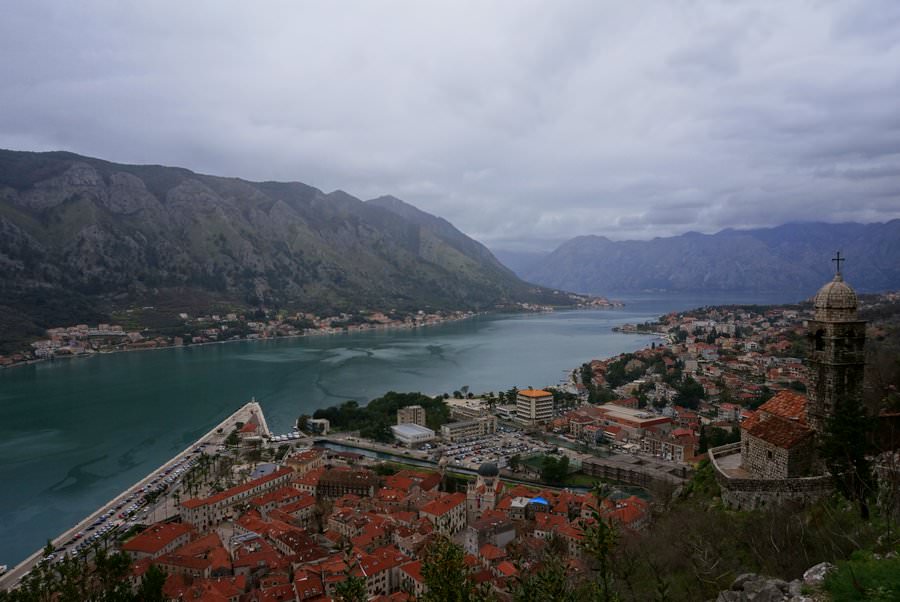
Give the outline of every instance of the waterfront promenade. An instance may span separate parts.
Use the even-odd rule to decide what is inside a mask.
[[[127,498],[130,493],[149,485],[154,478],[188,458],[200,447],[221,445],[238,422],[246,422],[252,414],[259,420],[262,432],[268,436],[268,429],[261,406],[255,400],[246,404],[212,428],[205,434],[178,454],[137,482],[130,486],[69,529],[51,540],[54,547],[65,552],[64,547],[77,533],[86,531],[97,519],[108,512],[112,511]],[[10,570],[0,578],[0,590],[7,590],[15,586],[43,557],[43,549],[39,549]],[[114,536],[115,529],[109,535]]]

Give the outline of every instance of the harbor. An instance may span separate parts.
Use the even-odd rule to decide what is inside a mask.
[[[238,424],[247,422],[253,416],[257,417],[262,435],[270,436],[261,405],[253,399],[216,425],[191,445],[104,504],[73,526],[49,541],[55,551],[46,557],[43,548],[36,551],[7,572],[0,572],[0,591],[12,588],[40,562],[52,562],[66,554],[77,555],[86,548],[85,542],[102,543],[135,523],[123,519],[121,511],[125,507],[143,511],[144,504],[139,503],[143,494],[154,488],[160,480],[164,480],[186,463],[190,463],[192,457],[210,447],[214,449],[223,444],[228,435]],[[177,477],[170,481],[169,488],[178,483]]]

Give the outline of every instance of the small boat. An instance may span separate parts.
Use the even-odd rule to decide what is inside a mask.
[[[7,571],[8,570],[8,566],[6,565],[0,565],[0,576],[4,575]]]

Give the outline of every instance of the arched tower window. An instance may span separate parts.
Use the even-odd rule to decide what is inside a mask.
[[[814,348],[816,351],[820,351],[824,349],[824,332],[822,329],[818,329],[814,336]]]

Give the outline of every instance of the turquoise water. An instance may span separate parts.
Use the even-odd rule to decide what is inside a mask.
[[[706,304],[733,302],[771,302],[775,299],[646,296],[629,300],[626,308],[522,315],[489,316],[417,330],[327,336],[126,353],[42,363],[0,371],[0,562],[12,565],[168,459],[252,397],[261,402],[273,432],[286,432],[299,414],[349,399],[364,402],[389,390],[443,393],[468,385],[473,392],[555,384],[582,362],[637,349],[649,343],[650,337],[612,333],[611,328],[621,323],[650,320],[665,312]]]

